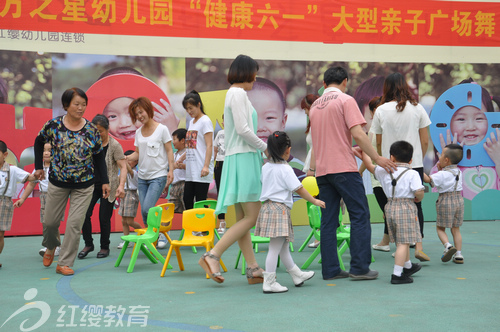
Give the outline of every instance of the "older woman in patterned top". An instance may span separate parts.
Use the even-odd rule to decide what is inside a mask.
[[[65,275],[70,275],[74,274],[72,267],[77,254],[84,217],[91,200],[96,174],[100,175],[102,186],[103,198],[107,198],[109,194],[109,183],[106,170],[105,158],[102,152],[102,141],[97,128],[83,117],[87,105],[88,99],[84,91],[78,88],[72,88],[65,91],[62,96],[62,104],[67,114],[48,121],[43,127],[36,138],[34,143],[35,159],[35,176],[39,179],[43,179],[44,175],[43,166],[43,148],[45,143],[50,143],[52,147],[52,156],[50,168],[48,189],[43,229],[43,239],[42,246],[47,247],[42,264],[47,267],[52,264],[55,248],[61,244],[58,238],[58,229],[64,214],[68,200],[70,204],[64,239],[62,244],[56,272]]]

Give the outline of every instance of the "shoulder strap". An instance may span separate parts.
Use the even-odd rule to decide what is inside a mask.
[[[447,171],[454,175],[455,177],[455,182],[454,191],[456,191],[458,185],[460,172],[457,172],[457,174],[453,173],[452,171],[448,169],[449,170],[445,170]]]
[[[397,182],[410,168],[406,168],[403,172],[402,171],[396,179],[395,180],[392,173],[389,173],[391,177],[392,181],[391,183],[392,185],[392,198],[394,198],[395,193],[395,189]]]
[[[5,187],[1,196],[2,197],[4,196],[8,188],[9,183],[10,179],[10,165],[6,163],[5,163],[7,170],[7,176],[6,183]]]

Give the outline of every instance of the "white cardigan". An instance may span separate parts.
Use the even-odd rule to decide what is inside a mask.
[[[260,139],[254,132],[252,116],[254,109],[248,98],[245,90],[241,88],[231,87],[228,91],[226,95],[224,111],[225,134],[226,156],[232,155],[238,153],[256,152],[257,150],[264,151],[267,149],[267,144]]]

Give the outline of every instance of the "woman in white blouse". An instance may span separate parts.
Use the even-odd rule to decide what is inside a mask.
[[[428,147],[428,127],[431,123],[428,115],[423,106],[418,103],[413,96],[403,75],[399,73],[392,73],[385,79],[382,100],[375,113],[370,132],[376,134],[377,147],[378,153],[387,158],[390,158],[389,149],[392,143],[401,140],[406,141],[413,145],[414,151],[412,162],[412,168],[418,172],[423,182],[423,159]],[[415,257],[422,261],[427,261],[431,259],[422,251],[422,243],[416,243]],[[423,238],[423,229],[424,223],[421,203],[416,203],[421,234]]]

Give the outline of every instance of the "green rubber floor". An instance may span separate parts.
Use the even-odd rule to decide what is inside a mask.
[[[5,247],[0,259],[3,266],[0,270],[0,331],[89,331],[97,329],[108,331],[198,331],[219,330],[252,331],[500,331],[500,287],[498,281],[500,274],[500,234],[498,221],[464,222],[462,229],[464,264],[442,263],[440,259],[443,249],[436,235],[434,223],[425,223],[424,252],[430,256],[431,261],[422,263],[423,269],[414,276],[414,283],[406,285],[390,285],[394,262],[390,253],[372,251],[376,261],[370,267],[380,272],[379,279],[371,281],[354,281],[347,279],[324,281],[321,275],[321,266],[316,260],[310,267],[317,275],[301,287],[295,287],[284,267],[278,268],[277,275],[280,283],[289,288],[289,292],[278,294],[263,294],[261,284],[249,285],[239,269],[234,268],[238,250],[235,244],[222,257],[229,271],[223,275],[226,280],[222,285],[206,279],[203,271],[197,264],[203,249],[194,255],[189,247],[181,249],[186,271],[179,271],[175,253],[171,260],[174,270],[167,270],[164,278],[160,277],[162,264],[152,264],[141,252],[133,273],[126,273],[132,249],[129,249],[119,268],[113,267],[120,251],[115,247],[120,241],[120,234],[111,234],[112,247],[111,255],[104,259],[96,259],[97,250],[82,260],[75,260],[75,276],[65,277],[55,273],[55,262],[51,268],[44,268],[39,253],[41,237],[11,237],[5,239]],[[291,254],[298,266],[302,265],[314,250],[309,248],[298,254],[297,250],[309,233],[309,226],[295,227],[295,252]],[[373,224],[372,229],[372,243],[377,243],[383,232],[383,224]],[[264,267],[267,249],[266,244],[260,245],[257,260]],[[343,258],[348,269],[350,259],[348,250]],[[172,231],[171,237],[176,238],[180,232]],[[95,243],[99,243],[99,234],[93,236]],[[161,253],[166,256],[168,249],[162,249]]]

